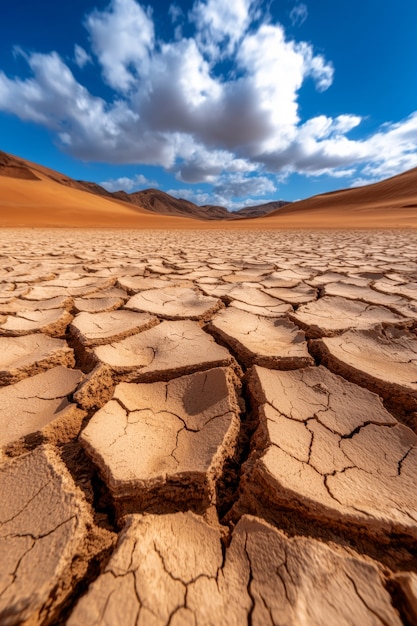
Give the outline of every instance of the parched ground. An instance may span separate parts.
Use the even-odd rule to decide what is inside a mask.
[[[270,232],[23,230],[0,231],[0,625],[137,626],[334,626],[409,626],[417,623],[417,238],[415,231],[326,231]]]

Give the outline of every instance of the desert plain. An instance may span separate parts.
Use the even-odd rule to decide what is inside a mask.
[[[279,230],[242,228],[233,229],[105,230],[73,229],[3,229],[0,233],[0,624],[5,625],[131,626],[234,625],[406,626],[417,623],[417,232],[413,230]]]

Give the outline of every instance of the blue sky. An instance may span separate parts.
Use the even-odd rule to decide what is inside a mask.
[[[202,204],[221,204],[232,209],[276,199],[294,200],[331,190],[373,182],[417,166],[417,0],[351,0],[347,3],[330,0],[205,0],[164,2],[128,0],[73,0],[69,2],[20,0],[3,7],[0,28],[0,149],[57,169],[76,179],[95,181],[112,190],[134,191],[152,186]]]

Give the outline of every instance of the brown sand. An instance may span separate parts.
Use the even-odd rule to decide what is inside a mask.
[[[411,626],[417,616],[417,291],[417,233],[410,231],[261,231],[22,229],[0,230],[0,407],[0,624],[31,626],[221,625],[354,626]],[[68,198],[85,193],[68,186]],[[45,181],[44,190],[59,183]],[[26,177],[25,184],[43,185]]]

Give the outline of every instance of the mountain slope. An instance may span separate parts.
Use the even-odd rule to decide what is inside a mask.
[[[96,183],[72,179],[53,170],[0,151],[0,176],[4,176],[24,180],[34,180],[47,179],[70,188],[88,192],[95,195],[133,205],[135,209],[139,208],[159,215],[185,217],[200,220],[236,220],[241,218],[261,216],[268,213],[275,208],[287,203],[279,201],[241,209],[230,213],[225,207],[209,205],[199,206],[190,201],[181,198],[177,199],[162,191],[155,189],[151,189],[130,193],[124,191],[110,192]]]
[[[292,203],[284,201],[273,201],[268,203],[257,205],[249,206],[238,210],[234,213],[237,217],[252,218],[250,217],[256,218],[268,215],[278,209]]]
[[[417,228],[417,168],[372,185],[323,194],[298,202],[283,206],[258,218],[259,214],[284,203],[278,202],[243,209],[236,214],[229,213],[223,207],[209,206],[199,207],[188,201],[174,198],[163,192],[152,189],[128,195],[124,192],[110,193],[95,183],[74,180],[58,172],[5,153],[0,152],[0,226],[23,226],[38,227],[57,226],[97,228],[102,227],[119,228],[192,229],[198,228],[229,229],[265,229],[338,228],[343,229],[366,228]]]
[[[22,159],[0,152],[0,226],[25,227],[82,227],[95,228],[99,227],[124,228],[184,228],[195,227],[195,221],[177,217],[160,216],[112,197],[106,192],[98,194],[86,188],[85,183],[79,182],[57,172]]]
[[[124,194],[124,192],[117,192],[113,195],[120,198],[127,196],[126,200],[137,206],[142,207],[150,211],[163,215],[170,215],[183,216],[205,220],[218,219],[222,219],[230,217],[230,213],[224,207],[214,207],[219,210],[214,212],[205,207],[201,207],[185,199],[177,199],[162,191],[153,188],[128,194]]]
[[[417,227],[417,167],[403,173],[376,183],[365,186],[321,194],[292,204],[275,211],[264,219],[266,224],[288,227],[294,226],[301,227],[361,227],[406,227],[410,226]]]

